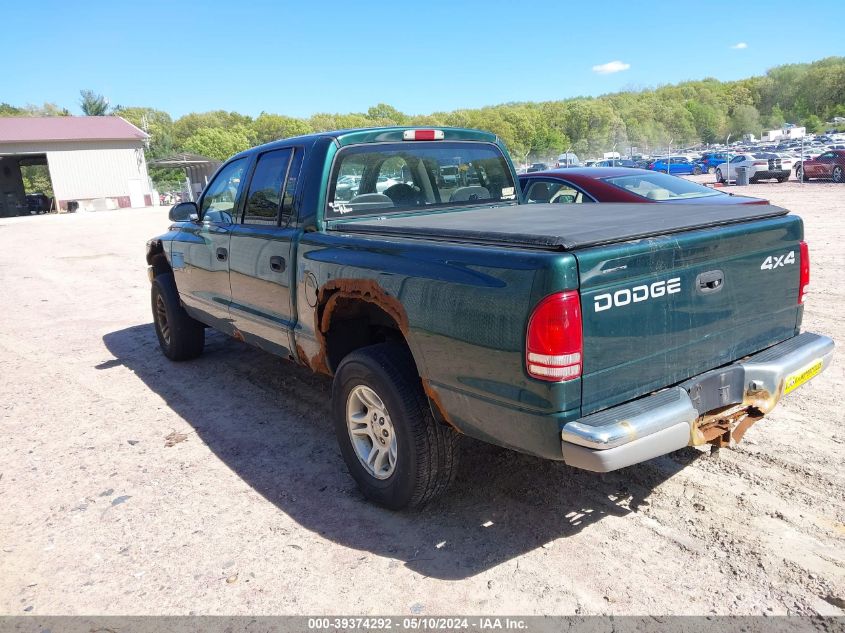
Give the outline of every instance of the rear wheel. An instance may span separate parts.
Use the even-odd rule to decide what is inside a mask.
[[[182,306],[172,273],[157,275],[152,283],[151,294],[151,301],[154,323],[160,346],[166,357],[174,361],[181,361],[195,358],[202,353],[204,345],[204,325],[189,316]]]
[[[788,176],[781,176],[783,177],[778,177],[777,180],[780,183],[782,183],[788,180]]]
[[[332,391],[332,410],[336,434],[345,463],[362,492],[370,500],[393,510],[421,506],[445,492],[453,480],[457,469],[459,436],[452,428],[438,422],[433,417],[410,354],[405,346],[397,343],[385,343],[364,348],[350,354],[341,362],[335,375]]]
[[[842,183],[845,179],[845,175],[843,174],[843,170],[841,166],[837,166],[833,168],[832,176],[832,180],[837,183]]]

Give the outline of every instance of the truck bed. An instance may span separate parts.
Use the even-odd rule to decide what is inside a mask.
[[[786,215],[789,211],[773,205],[731,205],[628,203],[594,203],[590,204],[539,204],[493,207],[447,212],[418,213],[401,217],[377,217],[334,223],[328,228],[337,231],[435,239],[564,251],[698,229]]]

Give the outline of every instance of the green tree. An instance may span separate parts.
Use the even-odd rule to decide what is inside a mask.
[[[759,113],[755,107],[750,105],[740,105],[735,108],[730,118],[730,129],[735,138],[747,133],[758,133],[761,129],[761,123]]]
[[[409,117],[392,106],[381,103],[368,109],[367,116],[377,125],[405,125]]]
[[[104,96],[94,93],[92,90],[84,89],[80,91],[80,106],[84,115],[89,116],[103,116],[108,114],[108,101]]]
[[[247,136],[239,129],[211,128],[202,128],[186,140],[183,145],[186,151],[217,160],[223,161],[233,155],[249,148],[251,144]]]
[[[175,152],[173,121],[169,114],[163,111],[145,107],[128,107],[118,106],[113,110],[113,114],[120,116],[137,127],[145,131],[149,136],[148,156],[152,158],[164,157]]]
[[[251,125],[254,133],[254,140],[256,144],[261,144],[281,139],[308,134],[314,131],[312,127],[307,122],[300,119],[274,114],[270,114],[262,112]]]

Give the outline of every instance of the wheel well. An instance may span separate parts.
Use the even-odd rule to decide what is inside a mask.
[[[160,240],[154,240],[148,244],[146,260],[149,265],[153,266],[154,276],[168,273],[172,273],[172,269],[164,253],[163,246]]]
[[[407,346],[407,342],[396,320],[377,304],[357,298],[338,297],[331,304],[331,311],[323,314],[323,333],[325,344],[325,356],[329,369],[333,373],[345,356],[358,349],[371,345],[387,342],[397,342]]]

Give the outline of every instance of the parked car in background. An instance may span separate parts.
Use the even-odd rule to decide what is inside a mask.
[[[617,167],[593,168],[573,168],[518,175],[524,203],[611,203],[615,202],[652,203],[719,204],[768,204],[764,199],[734,195],[681,178],[644,169]]]
[[[607,159],[609,160],[604,160],[594,163],[593,167],[618,167],[635,168],[640,167],[640,164],[636,161],[629,159]]]
[[[727,153],[721,152],[707,152],[702,154],[698,161],[703,165],[708,173],[714,173],[717,165],[727,161],[728,157]]]
[[[829,179],[835,182],[840,183],[845,182],[845,149],[838,149],[824,152],[812,159],[806,159],[803,161],[797,161],[795,168],[796,178],[806,181],[815,178]]]
[[[39,193],[26,194],[26,200],[27,204],[26,211],[21,213],[28,214],[40,214],[47,213],[51,210],[52,204],[52,198],[43,193],[37,192]]]
[[[735,180],[737,175],[737,169],[741,167],[747,168],[748,183],[754,183],[764,179],[775,179],[779,182],[783,182],[789,179],[793,163],[792,159],[782,158],[776,154],[768,153],[759,153],[755,154],[746,153],[734,155],[728,163],[722,163],[716,167],[716,180],[721,183]]]
[[[575,153],[571,152],[564,152],[558,156],[557,161],[555,167],[559,168],[566,167],[576,167],[581,165],[580,161],[578,157]]]
[[[700,163],[690,161],[688,158],[681,156],[673,156],[655,159],[647,165],[647,169],[674,175],[699,175],[705,171],[704,166]]]
[[[542,171],[549,169],[549,166],[545,163],[534,163],[527,169],[527,173],[531,173],[535,172]]]

